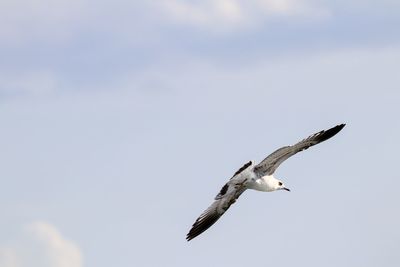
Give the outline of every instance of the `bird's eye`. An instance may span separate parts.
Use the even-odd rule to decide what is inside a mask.
[[[279,182],[279,186],[282,186],[284,184],[281,182]]]

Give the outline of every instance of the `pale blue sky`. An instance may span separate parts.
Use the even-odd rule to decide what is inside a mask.
[[[153,1],[52,1],[2,0],[0,4],[0,137],[1,182],[0,195],[0,267],[212,266],[397,266],[400,238],[398,206],[400,182],[397,167],[400,104],[400,4],[396,1],[341,1],[283,0]],[[220,188],[242,164],[251,159],[258,161],[280,146],[294,143],[314,132],[342,123],[348,123],[343,131],[332,139],[297,155],[283,164],[276,174],[293,191],[268,193],[249,191],[209,230],[188,244],[184,237],[196,217],[209,205]]]

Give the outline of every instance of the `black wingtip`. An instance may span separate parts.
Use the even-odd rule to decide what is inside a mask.
[[[189,242],[190,241],[205,231],[206,230],[198,230],[198,229],[194,231],[192,228],[189,233],[186,236],[186,240]]]
[[[187,235],[186,238],[187,242],[191,241],[192,239],[196,237],[197,236],[193,236]]]
[[[343,129],[346,125],[347,124],[344,123],[337,125],[334,127],[326,131],[326,132],[331,131],[333,134],[334,135],[336,134]]]
[[[220,214],[216,212],[210,211],[212,212],[209,211],[205,213],[202,213],[205,215],[203,215],[196,220],[189,232],[186,236],[186,240],[189,241],[193,239],[201,234],[208,229],[220,218],[223,213],[221,214]]]
[[[328,130],[327,131],[331,130],[335,132],[335,134],[342,130],[346,125],[347,124],[343,123],[338,125],[337,125],[334,127]]]
[[[336,125],[336,126],[329,129],[321,132],[321,134],[318,139],[320,139],[317,141],[321,142],[326,140],[332,137],[342,130],[345,126],[347,124],[343,123],[342,124]]]

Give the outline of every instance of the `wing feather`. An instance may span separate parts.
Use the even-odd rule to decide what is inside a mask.
[[[186,237],[187,241],[189,241],[202,233],[212,226],[229,208],[239,197],[246,189],[243,185],[237,188],[233,185],[227,184],[229,188],[227,193],[214,201],[195,221]]]
[[[270,175],[273,174],[280,164],[290,157],[294,155],[299,152],[324,141],[332,137],[342,130],[345,124],[341,124],[329,129],[321,131],[310,136],[304,139],[296,144],[291,146],[287,146],[280,148],[272,153],[257,165],[254,167],[254,171],[256,172],[258,176]]]

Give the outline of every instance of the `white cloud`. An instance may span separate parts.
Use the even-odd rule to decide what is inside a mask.
[[[15,267],[19,266],[17,261],[17,257],[15,252],[12,248],[6,247],[1,247],[0,245],[0,266],[5,267]]]
[[[198,4],[189,3],[176,0],[171,1],[164,1],[164,6],[169,16],[179,22],[194,24],[194,25],[210,27],[214,24],[217,27],[221,27],[238,24],[244,20],[244,16],[242,8],[237,1],[231,0],[226,0],[204,1]]]
[[[58,230],[51,224],[44,222],[34,222],[24,227],[24,228],[20,235],[10,242],[10,243],[0,247],[0,266],[9,267],[82,267],[82,256],[80,251],[76,244],[64,238]]]
[[[308,1],[300,0],[258,0],[254,2],[256,2],[256,6],[261,8],[266,14],[274,15],[289,16],[307,16],[316,17],[328,15],[328,11],[321,8],[315,6]]]
[[[23,44],[27,41],[44,41],[52,43],[63,43],[78,36],[80,32],[85,30],[117,32],[124,31],[120,34],[131,34],[133,28],[136,36],[139,29],[147,29],[142,34],[148,34],[150,28],[156,25],[161,25],[171,23],[180,23],[205,29],[219,31],[234,30],[260,24],[264,19],[276,16],[291,16],[320,17],[327,14],[326,10],[316,6],[308,0],[210,0],[196,1],[174,0],[146,1],[138,1],[118,0],[111,3],[107,1],[99,1],[92,3],[87,0],[1,0],[0,5],[0,44],[7,45]]]
[[[313,5],[309,1],[301,0],[208,0],[196,2],[191,2],[179,0],[166,0],[160,3],[162,3],[167,14],[170,18],[178,22],[204,28],[216,30],[231,30],[255,25],[271,17],[297,17],[324,18],[330,15],[329,10]]]

